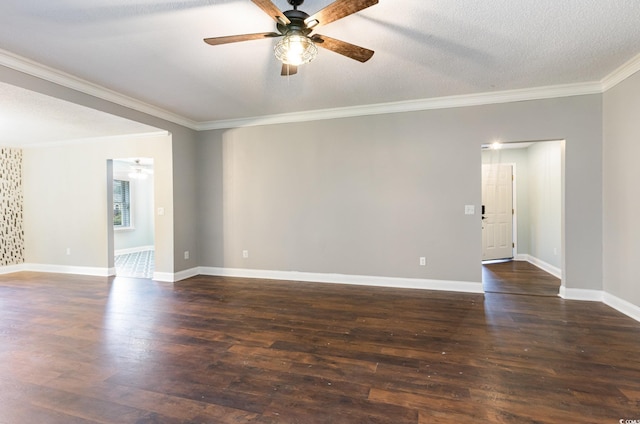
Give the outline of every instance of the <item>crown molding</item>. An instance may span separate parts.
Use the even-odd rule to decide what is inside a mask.
[[[594,94],[601,94],[610,89],[640,70],[640,53],[600,81],[481,93],[375,104],[341,108],[323,109],[300,112],[235,119],[198,122],[149,104],[143,102],[74,76],[4,50],[0,49],[0,65],[84,93],[198,131],[236,128],[334,119],[374,115],[476,106]]]
[[[284,114],[255,117],[250,118],[197,123],[196,129],[200,131],[205,130],[225,129],[256,126],[345,118],[374,115],[454,108],[494,104],[564,97],[602,93],[601,83],[596,82],[571,84],[552,86],[464,95],[375,104],[351,107],[316,110]]]
[[[193,129],[196,127],[196,122],[176,114],[138,100],[56,69],[47,66],[23,57],[2,49],[0,49],[0,65],[77,91],[98,98],[159,118]]]
[[[602,92],[605,92],[612,88],[637,72],[640,71],[640,54],[639,54],[615,70],[610,74],[601,80]]]

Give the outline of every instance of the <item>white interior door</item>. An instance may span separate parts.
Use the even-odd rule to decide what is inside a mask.
[[[505,164],[482,164],[482,228],[483,260],[513,258],[513,190],[512,185],[513,177],[512,166]]]

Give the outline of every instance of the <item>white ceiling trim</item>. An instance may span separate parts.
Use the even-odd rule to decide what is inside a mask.
[[[205,122],[197,124],[197,130],[227,129],[234,128],[300,122],[395,113],[464,107],[563,97],[602,93],[602,86],[600,82],[591,82],[593,83],[572,84],[526,89],[453,96],[397,102],[367,105],[352,107],[317,110],[302,112],[223,121],[217,121]]]
[[[184,126],[195,130],[196,122],[181,116],[130,97],[124,95],[117,92],[66,73],[4,50],[0,48],[0,65],[80,92],[86,94],[126,107]]]
[[[385,103],[343,108],[326,109],[275,115],[261,116],[243,119],[197,122],[82,79],[4,50],[0,49],[0,65],[28,74],[41,79],[157,117],[198,131],[301,122],[383,114],[463,107],[572,96],[603,93],[640,70],[640,54],[617,69],[600,81],[504,91]]]
[[[631,76],[640,70],[640,54],[639,54],[627,62],[607,76],[601,81],[602,87],[602,91],[605,92],[612,88],[627,78]]]

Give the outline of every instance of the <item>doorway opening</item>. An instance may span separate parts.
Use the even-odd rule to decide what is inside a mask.
[[[110,219],[113,230],[113,248],[112,253],[114,260],[115,275],[119,277],[142,278],[152,279],[155,266],[154,197],[153,158],[119,158],[112,161],[111,197],[112,213]]]
[[[558,296],[562,282],[564,243],[563,223],[564,187],[564,141],[555,140],[482,145],[482,271],[484,292],[491,292],[552,296]]]

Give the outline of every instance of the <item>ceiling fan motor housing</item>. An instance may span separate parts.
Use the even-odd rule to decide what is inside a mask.
[[[310,16],[308,14],[302,11],[298,10],[289,10],[282,13],[289,19],[290,23],[286,25],[281,23],[277,23],[277,27],[278,31],[284,35],[293,30],[301,32],[305,35],[308,35],[312,30],[306,26],[305,20]]]

